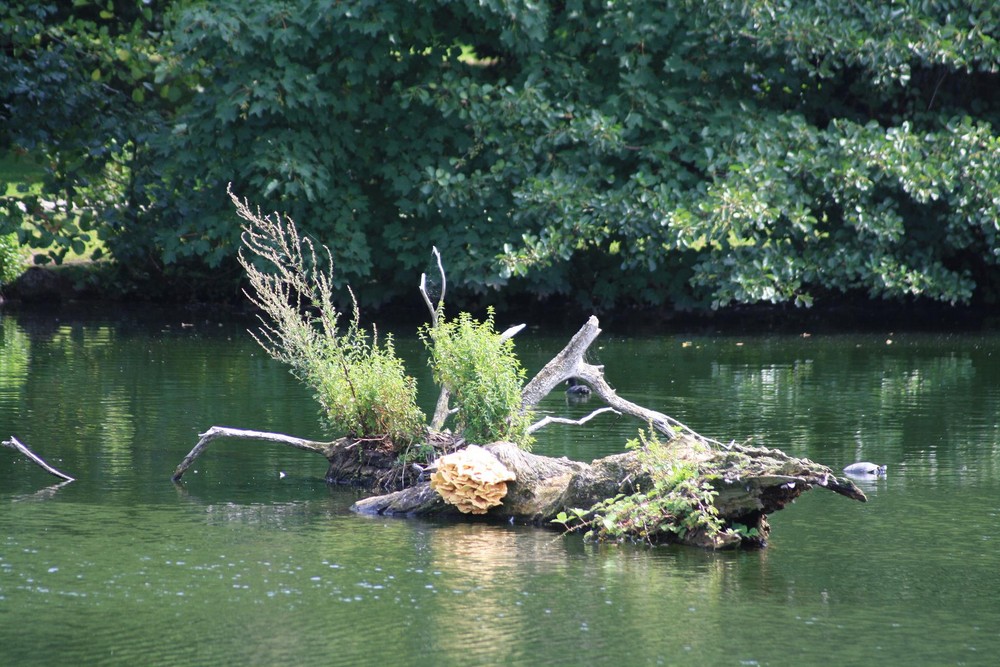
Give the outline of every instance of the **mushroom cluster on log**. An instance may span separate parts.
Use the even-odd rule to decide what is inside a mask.
[[[441,497],[447,503],[456,507],[460,512],[468,514],[485,514],[489,509],[500,505],[503,498],[507,493],[507,482],[515,481],[515,475],[494,457],[477,445],[470,445],[464,449],[444,456],[438,459],[435,472],[431,475],[429,484]]]

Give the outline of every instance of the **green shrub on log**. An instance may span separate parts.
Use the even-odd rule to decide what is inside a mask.
[[[310,239],[300,237],[294,221],[276,213],[265,217],[231,194],[240,217],[245,221],[243,239],[246,252],[240,251],[240,261],[248,275],[253,292],[247,295],[264,313],[256,340],[272,357],[289,365],[296,376],[313,390],[323,410],[323,417],[331,430],[358,438],[383,440],[399,451],[424,435],[423,416],[416,403],[416,380],[406,374],[402,361],[396,355],[390,335],[380,345],[376,328],[371,335],[361,328],[359,310],[355,300],[349,323],[342,327],[341,313],[334,302],[333,267],[327,247],[319,254]]]
[[[717,494],[711,482],[719,472],[707,469],[699,462],[698,447],[687,441],[680,453],[671,447],[671,442],[662,442],[651,428],[648,436],[640,430],[638,438],[628,441],[627,449],[638,450],[640,464],[652,481],[652,487],[606,499],[586,510],[576,509],[560,513],[554,520],[572,530],[585,530],[585,538],[597,540],[633,540],[652,544],[671,541],[672,537],[683,540],[691,531],[701,531],[710,541],[725,531],[732,531],[719,516],[714,501]]]
[[[271,357],[288,364],[295,375],[314,391],[329,429],[363,439],[383,440],[406,457],[413,453],[409,447],[427,435],[424,418],[416,403],[416,380],[407,374],[389,335],[380,344],[375,326],[370,335],[361,327],[359,309],[352,291],[348,288],[354,310],[345,326],[334,298],[333,262],[326,245],[318,250],[310,238],[301,236],[292,218],[278,214],[263,215],[230,192],[230,197],[244,223],[240,261],[252,285],[247,297],[263,312],[255,338]],[[471,442],[513,441],[523,447],[529,446],[530,413],[521,411],[521,389],[526,375],[513,349],[513,340],[494,331],[492,308],[485,322],[476,322],[467,312],[447,321],[440,306],[433,325],[424,326],[420,333],[429,351],[434,377],[458,402],[456,421],[461,434]]]
[[[531,441],[526,429],[530,424],[530,414],[521,412],[521,389],[524,383],[525,372],[514,351],[513,340],[504,338],[494,330],[493,310],[489,308],[487,320],[478,323],[467,312],[452,320],[446,320],[440,312],[436,326],[425,326],[421,331],[421,336],[430,353],[430,364],[436,381],[447,388],[457,403],[456,421],[458,429],[469,442],[486,443],[501,440],[511,441],[527,449]]]

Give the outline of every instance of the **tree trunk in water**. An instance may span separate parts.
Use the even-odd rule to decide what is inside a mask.
[[[727,526],[738,524],[757,531],[759,535],[751,539],[735,537],[712,537],[695,530],[680,538],[663,537],[700,547],[719,548],[737,546],[742,542],[762,546],[769,530],[765,516],[780,509],[815,485],[856,500],[865,501],[866,497],[850,480],[838,477],[828,468],[808,460],[789,457],[778,450],[735,445],[708,453],[699,450],[701,443],[686,435],[680,435],[670,443],[672,450],[693,452],[704,463],[722,464],[729,472],[709,481],[718,493],[714,504]],[[635,451],[604,457],[589,464],[527,453],[510,443],[500,442],[483,447],[516,476],[501,504],[487,511],[487,517],[540,525],[550,524],[562,512],[571,512],[574,508],[587,509],[608,498],[652,488],[653,482]],[[448,503],[425,480],[413,486],[396,492],[357,501],[351,509],[364,514],[420,516],[462,515],[458,508]]]

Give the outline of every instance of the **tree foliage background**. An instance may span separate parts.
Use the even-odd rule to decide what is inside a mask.
[[[48,170],[41,195],[0,200],[0,233],[18,229],[22,240],[60,253],[97,234],[117,264],[121,289],[236,292],[239,225],[225,194],[226,183],[265,209],[285,212],[334,252],[338,276],[371,302],[410,292],[433,244],[440,249],[452,280],[474,294],[498,288],[564,298],[597,309],[628,305],[718,306],[765,301],[804,304],[839,293],[958,302],[996,300],[998,287],[1000,56],[1000,12],[988,1],[632,1],[433,0],[88,2],[71,3],[15,2],[0,11],[0,150],[23,153]]]

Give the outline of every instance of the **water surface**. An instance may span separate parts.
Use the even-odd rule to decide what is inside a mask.
[[[204,430],[215,424],[324,437],[309,391],[256,349],[242,322],[190,314],[73,317],[6,313],[0,321],[0,437],[16,436],[79,481],[62,486],[11,451],[0,450],[0,637],[4,664],[385,664],[868,665],[987,665],[1000,649],[1000,559],[997,555],[1000,500],[998,425],[1000,336],[891,334],[736,337],[675,334],[633,339],[605,331],[590,353],[620,393],[721,440],[748,439],[838,467],[863,459],[889,464],[887,479],[863,483],[871,501],[863,505],[817,489],[773,517],[771,547],[760,552],[708,553],[692,549],[597,545],[531,527],[362,517],[347,511],[358,492],[323,484],[323,458],[270,444],[215,442],[178,486],[169,475]],[[639,425],[606,415],[583,428],[551,426],[539,433],[536,452],[587,460],[620,450]],[[533,327],[518,336],[521,357],[533,372],[565,343]],[[558,393],[542,403],[542,412],[581,417],[597,404],[570,404]],[[397,341],[426,388],[429,382],[421,350],[402,330]],[[436,397],[428,386],[422,399],[428,410]]]

